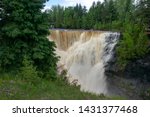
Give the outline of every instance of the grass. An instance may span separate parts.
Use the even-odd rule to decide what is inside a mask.
[[[21,99],[58,99],[103,99],[106,97],[102,96],[97,96],[93,94],[82,92],[79,89],[79,87],[71,86],[65,82],[61,80],[52,81],[48,80],[42,79],[38,83],[34,84],[30,82],[25,81],[20,79],[13,78],[8,75],[6,75],[0,78],[0,99],[6,99],[10,100],[12,99],[16,100]]]
[[[6,72],[0,70],[0,99],[3,100],[48,100],[89,100],[108,99],[123,99],[119,97],[107,97],[103,95],[97,95],[90,93],[86,92],[82,92],[80,91],[80,87],[70,85],[70,84],[65,81],[66,73],[67,72],[62,73],[62,75],[55,74],[55,72],[54,71],[50,72],[48,76],[43,79],[43,75],[41,78],[42,73],[41,75],[32,64],[26,57],[23,61],[23,65],[18,71]],[[55,79],[57,76],[57,79],[55,81],[50,77],[55,76]]]
[[[22,80],[20,79],[7,74],[8,75],[4,74],[6,75],[0,76],[0,99],[3,100],[42,100],[92,100],[111,99],[124,99],[120,97],[106,97],[103,95],[97,95],[86,92],[82,92],[80,91],[80,87],[74,86],[69,85],[69,84],[62,80],[50,81],[51,80],[42,79],[35,84],[32,83],[28,81]]]

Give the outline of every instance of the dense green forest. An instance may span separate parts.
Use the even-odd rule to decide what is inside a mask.
[[[145,33],[145,29],[149,27],[150,17],[150,0],[139,0],[135,4],[135,0],[104,0],[104,2],[93,2],[92,6],[87,11],[87,8],[78,4],[73,7],[54,6],[50,9],[43,12],[42,11],[47,0],[1,0],[0,3],[0,94],[2,99],[16,99],[26,97],[26,99],[31,98],[26,95],[21,96],[24,91],[32,89],[36,90],[41,88],[41,92],[47,89],[46,95],[48,95],[49,87],[54,92],[61,93],[65,92],[66,88],[66,85],[71,88],[72,91],[79,92],[79,90],[72,87],[65,83],[62,77],[66,77],[57,75],[57,64],[59,57],[55,53],[56,44],[48,40],[47,37],[49,34],[49,28],[56,28],[79,29],[89,29],[104,30],[117,31],[122,33],[122,38],[117,49],[118,63],[123,69],[130,60],[136,59],[143,56],[149,52],[148,46],[148,39]],[[79,93],[79,99],[91,99],[93,97],[96,99],[101,99],[101,97],[96,97],[95,95]],[[50,82],[55,84],[50,87],[48,85],[49,81]],[[13,96],[16,94],[19,94],[18,98]],[[61,94],[56,98],[61,99]],[[60,88],[63,92],[56,92],[60,90]],[[35,93],[31,92],[30,96]],[[37,97],[38,92],[35,91]],[[45,85],[43,84],[40,85],[40,83],[45,83]],[[54,99],[55,97],[48,96]],[[18,92],[14,93],[16,89]],[[61,78],[63,81],[60,83]],[[11,84],[8,87],[7,84]],[[33,96],[34,100],[36,98]],[[18,89],[21,88],[21,91]],[[69,97],[66,97],[67,100]]]
[[[53,7],[51,9],[46,11],[49,15],[49,22],[51,27],[56,28],[63,28],[82,29],[88,29],[111,30],[117,30],[121,32],[124,28],[123,27],[127,21],[133,22],[137,24],[139,23],[142,25],[148,25],[150,17],[149,14],[150,7],[150,3],[149,0],[139,0],[135,2],[135,0],[104,0],[104,2],[99,2],[101,1],[95,2],[93,2],[92,6],[87,10],[86,6],[82,6],[81,4],[77,4],[76,6],[72,7],[64,7],[59,5],[55,6],[51,6]]]
[[[148,0],[104,0],[104,2],[93,2],[92,6],[91,6],[88,11],[85,6],[81,6],[81,4],[77,4],[76,6],[72,7],[64,7],[59,5],[55,6],[54,6],[49,10],[46,11],[49,17],[50,28],[59,28],[80,29],[88,29],[103,30],[116,31],[121,32],[123,36],[123,40],[121,41],[117,50],[118,56],[118,64],[122,67],[120,68],[124,68],[128,62],[129,61],[144,56],[147,52],[148,54],[148,39],[146,34],[145,33],[145,29],[149,27],[150,27],[150,1]]]

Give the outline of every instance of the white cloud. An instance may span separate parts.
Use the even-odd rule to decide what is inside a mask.
[[[89,9],[93,2],[93,1],[97,2],[98,1],[104,1],[102,0],[64,0],[65,2],[64,1],[64,6],[71,6],[69,5],[74,6],[78,3],[79,3],[83,6],[84,6],[88,7],[86,8]]]
[[[80,3],[82,6],[86,6],[88,10],[92,4],[95,1],[96,3],[97,1],[101,1],[101,2],[105,0],[62,0],[61,3],[57,3],[60,4],[61,6],[75,6],[77,3],[79,4]],[[51,2],[46,3],[46,5],[43,11],[46,9],[50,9],[52,5],[54,5],[54,4],[51,4]],[[56,5],[56,4],[55,5]]]

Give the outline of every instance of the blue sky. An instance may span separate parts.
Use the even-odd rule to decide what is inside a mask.
[[[62,6],[74,6],[78,3],[82,4],[82,5],[87,7],[88,8],[92,5],[93,1],[97,2],[98,1],[104,1],[102,0],[48,0],[50,1],[46,3],[45,9],[47,9],[51,8],[52,5],[58,5],[58,4]]]

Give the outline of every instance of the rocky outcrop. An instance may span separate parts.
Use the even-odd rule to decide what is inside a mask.
[[[136,61],[131,61],[127,66],[124,72],[124,75],[127,77],[134,78],[138,78],[142,80],[140,81],[146,81],[144,80],[149,81],[150,81],[150,53],[148,54],[142,58],[140,59],[134,60]]]
[[[129,62],[125,69],[124,70],[120,70],[120,69],[116,64],[116,55],[110,60],[106,67],[105,74],[107,75],[107,79],[109,84],[110,89],[113,91],[115,90],[116,94],[121,96],[126,97],[129,99],[150,99],[150,53],[149,53],[142,58]]]
[[[132,61],[129,62],[124,70],[120,70],[120,69],[116,64],[116,55],[114,55],[114,56],[109,62],[106,67],[106,71],[105,69],[106,74],[109,73],[115,74],[115,75],[127,78],[138,79],[140,79],[142,81],[150,81],[150,53],[149,53],[142,58]]]

